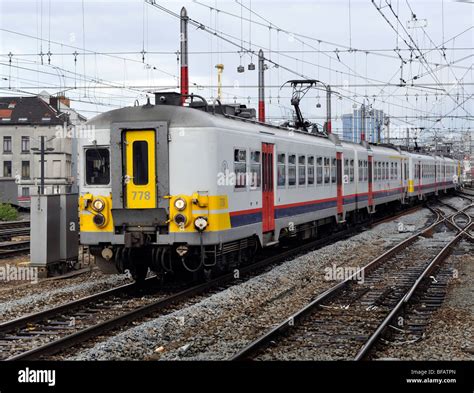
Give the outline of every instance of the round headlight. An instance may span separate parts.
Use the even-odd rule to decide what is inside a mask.
[[[208,224],[208,222],[206,218],[201,216],[199,217],[197,217],[194,222],[194,225],[197,230],[201,232],[204,231]]]
[[[105,222],[106,221],[104,216],[103,215],[99,213],[99,214],[94,215],[93,220],[94,224],[100,227],[104,226]]]
[[[182,211],[186,208],[186,201],[182,198],[178,198],[174,201],[174,205],[177,210]]]
[[[102,211],[105,207],[105,202],[101,199],[95,199],[92,204],[92,208],[96,211],[98,212]]]
[[[182,214],[178,214],[174,216],[174,221],[176,224],[177,225],[181,227],[186,225],[187,220],[185,216]]]

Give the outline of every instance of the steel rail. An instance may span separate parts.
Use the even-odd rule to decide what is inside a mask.
[[[263,268],[283,261],[289,258],[347,238],[363,230],[368,223],[364,223],[338,232],[326,237],[317,239],[271,256],[202,284],[189,288],[165,298],[89,327],[83,329],[76,332],[30,350],[10,357],[6,360],[29,360],[57,353],[86,340],[123,326],[130,322],[150,315],[188,297],[196,295],[236,280],[236,271],[238,271],[238,278]],[[93,303],[109,296],[117,295],[122,291],[131,290],[134,284],[127,284],[120,287],[105,291],[33,314],[0,324],[0,334],[24,327],[32,323],[36,323],[56,315],[76,309],[89,303]],[[389,216],[393,219],[420,209],[420,205]],[[386,216],[371,223],[372,226],[387,221]]]
[[[389,314],[370,337],[358,352],[354,359],[355,360],[363,360],[367,355],[370,350],[376,343],[383,332],[390,324],[394,318],[407,304],[424,279],[432,272],[435,267],[443,262],[450,254],[453,247],[467,234],[463,228],[432,260],[420,275],[415,282],[403,297],[392,310]],[[473,224],[472,222],[464,228],[469,229]]]
[[[435,222],[417,233],[399,243],[373,260],[354,274],[318,295],[315,299],[279,324],[265,333],[228,359],[233,361],[244,359],[258,348],[260,348],[293,325],[310,311],[323,302],[331,298],[348,286],[361,271],[365,272],[369,272],[394,255],[398,252],[406,248],[416,241],[420,237],[428,234],[436,227],[447,222],[450,216],[443,216],[439,210],[431,209],[437,216]]]
[[[5,360],[31,360],[60,352],[77,344],[125,325],[137,319],[149,316],[155,312],[163,310],[172,305],[187,298],[200,294],[233,281],[260,269],[278,263],[302,253],[339,241],[358,233],[364,228],[363,224],[334,233],[330,236],[312,241],[268,257],[252,264],[241,268],[212,280],[195,286],[133,310],[95,325],[82,329],[76,332],[32,349],[10,357]],[[37,313],[28,315],[11,321],[0,324],[0,334],[20,328],[68,311],[72,311],[88,303],[93,303],[106,297],[119,294],[119,292],[131,289],[134,284],[128,284],[112,289],[74,301]],[[410,213],[421,208],[420,206],[393,215],[394,218]],[[386,220],[385,217],[372,223],[373,226]]]

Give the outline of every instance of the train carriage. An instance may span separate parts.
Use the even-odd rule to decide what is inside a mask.
[[[123,108],[100,115],[87,123],[95,132],[93,141],[80,140],[80,215],[81,243],[89,245],[103,271],[122,272],[129,270],[137,279],[143,278],[149,268],[161,275],[182,271],[190,273],[228,270],[251,258],[259,248],[271,246],[290,239],[306,239],[369,215],[388,203],[406,203],[436,189],[442,182],[447,189],[453,188],[451,169],[456,163],[452,160],[437,161],[432,157],[404,152],[395,148],[342,142],[334,135],[325,137],[291,129],[271,126],[235,116],[216,113],[216,107],[207,110],[166,104],[165,98],[159,105]],[[439,168],[438,163],[446,168],[446,176]]]

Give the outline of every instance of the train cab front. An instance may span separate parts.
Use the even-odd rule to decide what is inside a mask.
[[[93,145],[83,145],[80,151],[80,164],[83,168],[79,204],[81,243],[88,246],[100,269],[107,273],[129,273],[136,278],[143,278],[150,266],[148,261],[151,255],[150,245],[156,244],[158,234],[166,234],[168,230],[167,200],[163,197],[159,207],[158,184],[158,163],[162,164],[162,170],[167,170],[168,162],[157,160],[158,130],[154,128],[146,129],[122,129],[114,130],[112,126],[106,134],[98,132],[98,136]]]
[[[228,214],[225,215],[226,221],[219,217],[210,221],[209,209],[227,204],[227,198],[208,197],[207,192],[191,192],[181,195],[169,195],[169,164],[166,135],[162,135],[159,128],[125,128],[110,132],[110,141],[108,145],[83,146],[80,155],[85,176],[81,181],[81,192],[79,204],[80,216],[81,243],[88,246],[99,268],[106,273],[129,273],[137,280],[143,280],[149,269],[161,276],[170,276],[183,272],[190,274],[201,270],[207,259],[205,249],[210,239],[206,237],[210,229],[218,230],[222,224],[230,228]],[[218,243],[215,232],[211,236]]]

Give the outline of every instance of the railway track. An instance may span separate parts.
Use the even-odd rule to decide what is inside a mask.
[[[4,229],[0,229],[0,241],[8,241],[12,239],[13,237],[24,236],[30,236],[30,230],[29,226],[24,228],[20,228]]]
[[[133,295],[137,293],[143,297],[134,284],[130,284],[103,292],[34,314],[0,324],[0,360],[29,360],[41,358],[56,354],[80,343],[129,324],[134,321],[165,312],[183,301],[188,301],[193,297],[209,293],[240,281],[245,277],[256,273],[267,267],[298,255],[349,237],[362,230],[364,226],[360,226],[341,231],[324,238],[305,243],[288,250],[281,250],[265,257],[258,262],[212,280],[175,293],[165,293],[156,290],[150,298],[139,300]],[[421,206],[394,215],[392,219],[420,209]],[[385,221],[386,217],[371,224]]]
[[[251,265],[239,269],[238,273],[234,272],[221,276],[213,280],[188,288],[177,293],[157,295],[147,301],[138,301],[130,296],[138,289],[133,283],[125,286],[99,293],[92,296],[67,303],[63,305],[7,322],[0,324],[0,360],[30,360],[57,353],[77,344],[100,335],[111,330],[121,327],[131,322],[165,310],[174,305],[198,295],[207,293],[217,288],[221,291],[223,286],[235,283],[244,277],[268,266],[274,264],[298,254],[328,243],[340,240],[353,234],[353,230],[338,233],[328,239],[321,239],[268,257]]]
[[[8,222],[0,222],[0,259],[23,253],[29,252],[30,248],[30,240],[12,241],[12,238],[22,236],[30,236],[30,221],[12,221]]]
[[[0,231],[14,229],[30,228],[30,221],[6,221],[4,222],[0,221]]]
[[[16,241],[0,242],[0,259],[12,256],[29,252],[30,248],[30,240],[25,240],[21,241]]]
[[[231,360],[255,359],[268,360],[314,360],[317,353],[317,359],[345,360],[350,359],[360,360],[366,357],[385,331],[402,312],[422,283],[425,284],[434,270],[441,264],[460,240],[470,235],[466,232],[473,226],[472,218],[465,213],[467,206],[448,216],[440,210],[434,210],[437,215],[436,221],[427,228],[405,240],[375,259],[367,265],[319,295],[311,302],[273,328],[267,331],[233,356]]]
[[[474,189],[472,188],[464,188],[463,191],[458,191],[458,193],[466,195],[468,197],[474,198]]]

